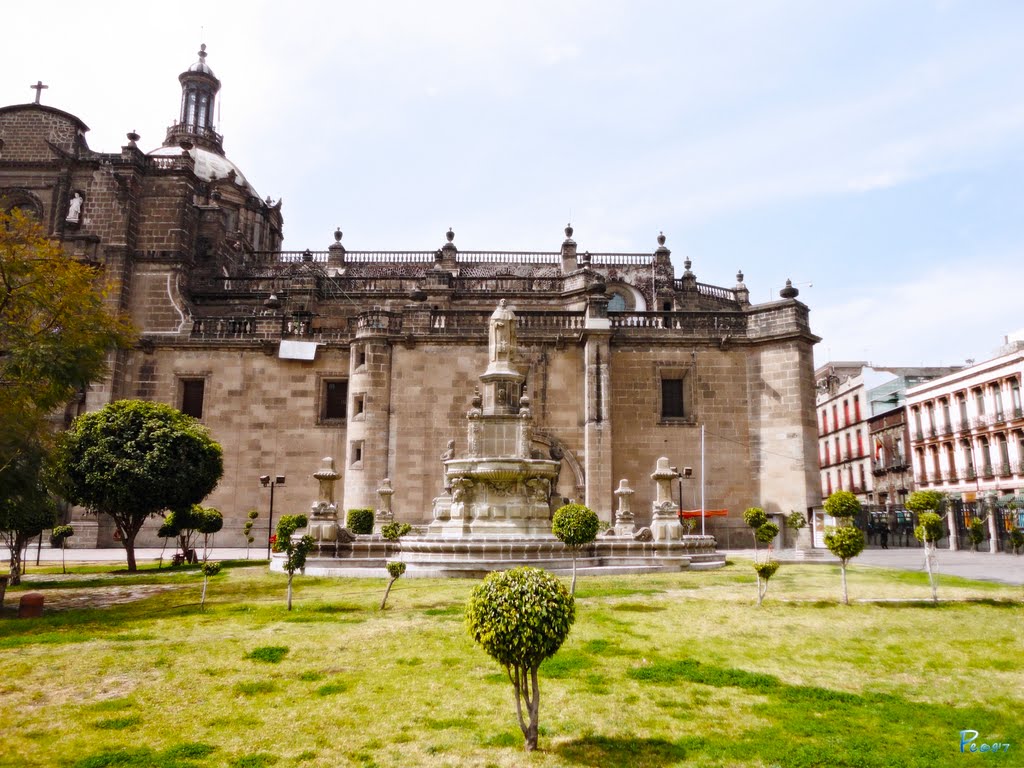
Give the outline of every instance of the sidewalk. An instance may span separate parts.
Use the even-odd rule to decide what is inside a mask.
[[[941,550],[936,552],[936,563],[941,574],[1024,586],[1024,557],[1005,553],[970,552]],[[918,548],[892,548],[887,550],[868,549],[852,561],[852,565],[881,567],[925,573],[923,549]],[[125,565],[125,550],[118,548],[101,549],[67,549],[65,555],[68,563],[111,563],[117,565]],[[794,550],[776,550],[774,556],[782,562],[833,564],[839,562],[826,550],[814,550],[819,556],[797,556]],[[245,559],[247,549],[217,547],[210,550],[210,560]],[[61,550],[43,547],[39,552],[41,564],[61,563]],[[139,562],[159,560],[160,548],[136,548],[136,557]],[[753,559],[754,551],[750,549],[725,550],[726,556]],[[254,561],[266,560],[266,549],[250,548],[248,558]],[[36,547],[30,547],[26,560],[30,573],[36,562]],[[7,548],[0,548],[0,569],[9,558]],[[168,564],[174,550],[168,547],[164,554],[164,562]]]
[[[986,552],[952,551],[940,549],[936,552],[935,561],[940,574],[950,576],[1020,585],[1024,585],[1024,555],[1019,556],[1006,553],[993,554]],[[876,549],[867,549],[851,561],[851,565],[881,567],[925,573],[924,553],[922,548],[891,548],[886,550]],[[783,562],[835,564],[839,562],[826,550],[813,550],[822,553],[820,557],[794,557],[794,550],[781,550],[774,553],[775,558]],[[752,549],[739,550],[727,550],[726,555],[752,559],[754,554]]]

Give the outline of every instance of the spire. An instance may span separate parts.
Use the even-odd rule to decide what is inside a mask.
[[[182,97],[179,118],[176,124],[169,128],[164,146],[178,146],[183,140],[191,141],[193,145],[207,149],[223,155],[222,138],[214,129],[215,103],[221,84],[206,61],[207,56],[206,45],[202,44],[198,53],[199,59],[177,77],[182,87]]]

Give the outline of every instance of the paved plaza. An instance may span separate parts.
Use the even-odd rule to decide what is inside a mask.
[[[938,569],[941,575],[1000,582],[1009,584],[1024,585],[1024,557],[1003,553],[971,552],[939,550],[937,554]],[[866,550],[852,561],[852,565],[880,567],[925,572],[923,552],[920,548],[893,548],[888,550],[872,549]],[[67,549],[66,556],[68,563],[107,563],[120,564],[126,562],[123,550],[111,549]],[[794,557],[794,550],[784,550],[775,554],[782,562],[833,563],[837,562],[827,551],[819,558]],[[210,558],[215,560],[244,559],[247,553],[244,548],[218,548],[211,549]],[[38,550],[39,563],[60,563],[61,551],[44,546]],[[158,560],[161,552],[160,548],[136,548],[138,562]],[[727,557],[753,558],[753,549],[737,550],[726,550]],[[31,547],[26,561],[30,572],[37,559],[37,548]],[[265,551],[252,548],[248,556],[254,560],[265,556]],[[0,558],[6,560],[8,556],[7,548],[0,548]],[[169,562],[173,551],[169,548],[164,553],[165,562]]]

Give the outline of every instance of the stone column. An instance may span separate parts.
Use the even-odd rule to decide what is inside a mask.
[[[946,521],[949,534],[949,547],[950,551],[959,551],[960,548],[959,543],[958,528],[957,530],[955,511],[950,504],[946,514]]]
[[[377,478],[389,477],[391,473],[388,464],[392,348],[387,338],[387,323],[383,321],[361,323],[351,347],[351,353],[346,436],[348,441],[345,466],[344,509],[363,508],[375,509],[377,505]]]
[[[585,415],[584,438],[585,472],[585,503],[598,514],[601,519],[610,523],[612,519],[612,425],[610,415],[610,359],[609,330],[599,329],[586,330],[585,357]]]
[[[630,508],[631,497],[635,492],[630,488],[626,479],[621,479],[617,490],[614,493],[618,500],[618,508],[616,512],[614,529],[617,535],[632,536],[635,529],[635,523],[634,516]]]
[[[394,519],[392,508],[392,496],[394,492],[389,478],[384,478],[380,486],[376,491],[380,499],[380,505],[376,511],[374,526],[374,533],[379,534],[384,526],[390,524]]]
[[[669,465],[669,459],[665,457],[660,457],[657,462],[656,468],[650,477],[656,482],[656,497],[653,503],[651,529],[653,537],[656,542],[682,540],[682,529],[678,521],[679,506],[672,499],[672,483],[678,475]]]
[[[990,539],[989,549],[990,553],[998,553],[999,549],[999,525],[996,493],[992,492],[986,495],[985,501],[985,505],[988,515],[988,523]]]

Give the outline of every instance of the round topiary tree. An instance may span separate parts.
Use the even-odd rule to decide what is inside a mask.
[[[276,530],[276,538],[273,546],[274,551],[285,555],[284,568],[288,575],[287,590],[287,608],[290,612],[292,608],[292,591],[293,577],[296,570],[300,570],[304,567],[308,553],[314,548],[315,544],[313,537],[307,534],[293,542],[292,536],[296,531],[307,527],[308,519],[306,515],[283,515],[279,521]]]
[[[931,490],[923,490],[912,492],[905,502],[906,508],[918,515],[918,524],[914,529],[914,537],[923,543],[926,567],[933,596],[933,602],[937,602],[937,572],[935,562],[935,554],[938,542],[945,534],[941,516],[938,513],[945,501],[945,496],[942,492]]]
[[[754,541],[755,561],[757,550],[757,530],[766,523],[768,522],[768,517],[766,512],[760,507],[750,507],[745,510],[743,514],[743,520],[752,530],[754,537]]]
[[[861,553],[865,546],[865,540],[864,533],[859,529],[851,525],[839,527],[831,527],[825,535],[825,544],[832,554],[840,559],[843,595],[843,603],[849,605],[846,569],[849,560]]]
[[[570,595],[574,596],[576,583],[576,559],[578,551],[595,540],[601,523],[596,513],[586,506],[575,503],[570,503],[562,506],[555,512],[552,522],[552,533],[569,548],[572,554],[573,569]]]
[[[861,504],[856,495],[849,491],[841,490],[832,493],[824,502],[823,506],[826,513],[831,516],[840,520],[849,520],[856,516],[861,510]]]
[[[474,640],[480,643],[488,654],[504,667],[514,687],[518,720],[525,739],[525,750],[531,751],[537,748],[539,712],[538,668],[543,661],[556,653],[566,638],[575,619],[574,599],[559,580],[551,574],[537,568],[521,567],[507,571],[491,573],[473,591],[466,609],[466,626]],[[524,718],[524,704],[529,718]]]

